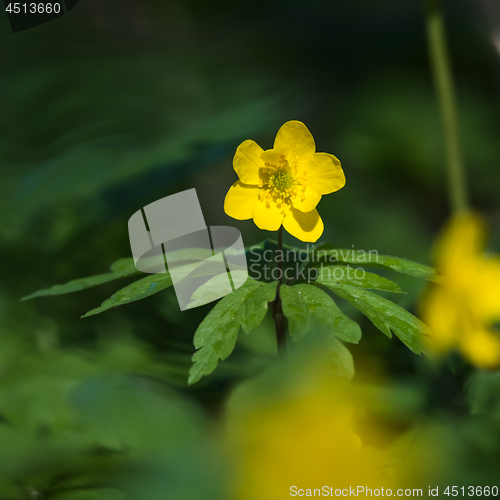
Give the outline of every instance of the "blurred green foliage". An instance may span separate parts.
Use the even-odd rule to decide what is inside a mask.
[[[106,273],[109,263],[130,256],[126,223],[129,216],[147,203],[184,189],[196,187],[208,224],[237,225],[247,246],[263,239],[252,223],[230,220],[222,211],[224,195],[235,178],[230,162],[236,146],[247,137],[269,147],[279,126],[290,118],[304,120],[316,138],[318,150],[333,152],[342,162],[348,185],[338,193],[324,199],[319,207],[326,225],[323,239],[345,248],[368,248],[426,263],[435,234],[448,214],[439,119],[429,72],[421,2],[388,0],[239,2],[190,0],[158,1],[82,0],[74,10],[51,23],[13,35],[4,14],[0,20],[0,499],[98,500],[224,498],[230,468],[221,452],[216,428],[231,390],[243,380],[261,372],[275,359],[274,331],[268,315],[253,336],[239,335],[235,353],[209,377],[187,387],[194,333],[212,305],[180,313],[172,289],[90,318],[79,319],[117,291],[113,282],[68,295],[19,302],[25,295],[82,277]],[[396,340],[381,336],[347,303],[340,308],[362,324],[365,341],[350,348],[359,369],[358,378],[385,372],[391,417],[406,428],[424,419],[429,423],[428,440],[441,443],[447,467],[431,470],[432,462],[420,464],[428,480],[481,484],[498,476],[500,435],[498,375],[473,372],[458,360],[451,369],[436,369]],[[472,202],[490,218],[494,250],[500,243],[498,200],[500,143],[498,72],[500,60],[491,42],[491,26],[477,2],[445,0],[453,65],[456,73],[463,142]],[[411,311],[424,283],[403,274],[393,279],[407,292],[396,302]]]

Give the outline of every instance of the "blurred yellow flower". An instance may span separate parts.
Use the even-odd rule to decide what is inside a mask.
[[[340,190],[345,184],[345,177],[339,161],[335,156],[325,153],[316,153],[314,139],[305,125],[298,121],[289,121],[284,124],[277,133],[273,149],[265,151],[252,140],[246,140],[237,149],[233,162],[234,169],[240,178],[230,189],[225,198],[224,209],[229,216],[239,220],[253,219],[258,228],[276,232],[283,224],[284,229],[300,240],[314,243],[323,233],[324,226],[316,207],[322,196]]]
[[[314,366],[304,369],[295,365],[295,372],[289,379],[288,384],[280,389],[275,380],[239,392],[229,406],[228,421],[228,439],[232,452],[232,463],[235,468],[233,492],[231,498],[239,500],[276,500],[289,498],[293,496],[366,496],[366,487],[372,490],[371,496],[380,496],[382,489],[390,488],[395,493],[396,482],[392,455],[387,448],[368,445],[361,436],[356,414],[363,403],[350,396],[352,391],[347,385]],[[362,427],[372,441],[389,445],[390,441],[376,425],[371,425],[364,421]]]
[[[422,300],[422,318],[431,329],[430,348],[441,355],[456,348],[471,364],[481,368],[492,369],[500,368],[500,333],[493,325],[500,320],[500,256],[485,256],[486,231],[482,220],[477,214],[465,213],[455,217],[445,231],[437,246],[437,266],[442,276],[440,284],[432,286]]]

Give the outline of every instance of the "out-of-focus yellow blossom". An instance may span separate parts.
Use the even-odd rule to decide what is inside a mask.
[[[345,185],[345,177],[339,161],[335,156],[325,153],[316,153],[314,139],[305,125],[298,121],[289,121],[280,128],[276,137],[273,149],[265,151],[252,140],[246,140],[238,147],[233,162],[233,166],[239,178],[226,195],[224,210],[230,216],[239,220],[253,219],[258,228],[276,232],[283,224],[284,229],[300,240],[314,243],[323,233],[324,226],[316,207],[322,196],[337,191]]]
[[[430,328],[430,348],[439,354],[444,354],[451,350],[457,350],[473,365],[488,369],[496,369],[500,367],[500,332],[494,327],[494,323],[500,320],[500,256],[485,256],[486,231],[482,220],[477,214],[465,213],[454,217],[437,245],[436,264],[442,276],[439,284],[433,285],[425,295],[422,304],[422,317]]]
[[[231,403],[228,417],[229,427],[228,437],[233,453],[233,464],[236,470],[232,498],[239,500],[278,500],[298,496],[341,496],[348,496],[351,490],[357,491],[359,497],[365,497],[366,490],[360,493],[355,489],[360,486],[377,490],[372,496],[382,495],[380,489],[392,488],[394,494],[397,481],[393,474],[394,470],[387,449],[371,447],[360,438],[359,425],[355,417],[359,403],[349,396],[349,388],[330,378],[315,367],[306,371],[296,366],[295,374],[288,378],[289,384],[277,392],[273,382],[250,393],[244,391],[239,393],[239,404]],[[365,430],[371,435],[380,434],[374,441],[386,440],[383,432],[379,433],[375,425],[370,425]]]

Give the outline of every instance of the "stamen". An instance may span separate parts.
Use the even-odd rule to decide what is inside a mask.
[[[261,170],[270,175],[270,176],[266,186],[265,185],[267,196],[266,201],[273,201],[279,206],[284,203],[290,204],[289,203],[298,196],[297,189],[302,186],[297,177],[297,172],[298,168],[296,163],[291,167],[285,155],[281,155],[279,159],[278,166],[266,163],[266,168]]]

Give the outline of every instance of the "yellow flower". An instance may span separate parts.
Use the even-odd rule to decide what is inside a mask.
[[[345,185],[345,177],[339,161],[335,156],[325,153],[316,153],[314,139],[305,125],[298,121],[289,121],[280,128],[276,137],[273,149],[265,151],[252,140],[246,140],[238,148],[234,157],[233,166],[239,178],[226,195],[224,210],[230,216],[239,220],[253,219],[259,228],[271,231],[277,231],[282,226],[291,234],[302,241],[315,242],[322,234],[324,226],[316,207],[322,196],[339,190]]]
[[[292,373],[281,379],[271,372],[261,379],[240,387],[233,396],[228,406],[226,438],[234,467],[232,493],[231,498],[239,500],[278,500],[298,496],[347,496],[347,492],[360,486],[374,490],[382,488],[395,488],[396,482],[393,476],[392,458],[388,449],[393,440],[365,412],[363,421],[357,422],[357,414],[361,409],[366,410],[365,401],[353,395],[352,387],[334,378],[328,370],[319,369],[316,355],[310,366],[304,366],[295,360]],[[368,435],[373,442],[379,443],[380,447],[366,443],[359,434]],[[364,497],[366,491],[359,491],[359,496]]]
[[[442,275],[440,285],[434,285],[424,297],[422,305],[422,317],[431,329],[430,347],[440,355],[454,349],[459,351],[472,364],[481,368],[492,369],[500,368],[500,332],[494,328],[494,323],[500,320],[500,256],[484,256],[486,233],[481,217],[467,212],[454,218],[439,242],[437,249],[437,266]]]

